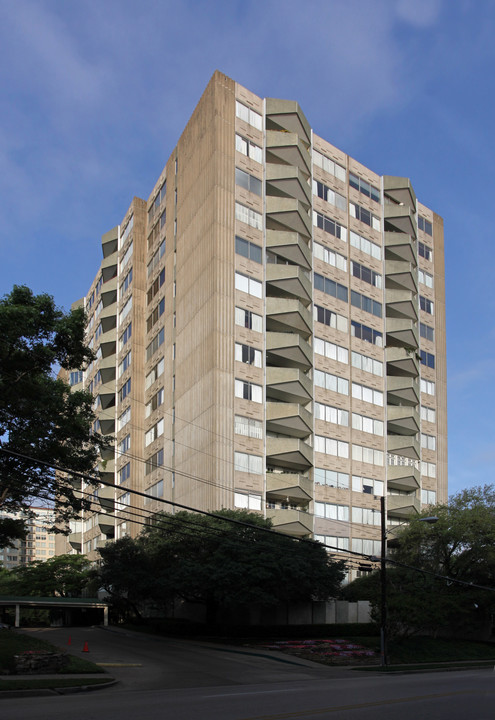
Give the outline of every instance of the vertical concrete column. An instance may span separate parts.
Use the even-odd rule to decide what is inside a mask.
[[[104,607],[104,626],[107,627],[108,625],[108,606]]]
[[[16,628],[20,627],[20,606],[21,605],[17,604],[15,606],[15,626]]]

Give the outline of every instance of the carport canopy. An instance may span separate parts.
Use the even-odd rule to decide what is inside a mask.
[[[108,603],[97,598],[52,597],[30,597],[0,596],[0,607],[15,607],[15,627],[20,627],[20,615],[21,607],[25,607],[39,609],[66,609],[71,608],[98,609],[103,611],[103,625],[108,626]]]

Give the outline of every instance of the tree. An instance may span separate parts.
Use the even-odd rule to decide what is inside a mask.
[[[483,637],[491,630],[491,615],[495,610],[495,486],[487,485],[464,490],[451,497],[448,504],[429,507],[399,530],[389,554],[390,562],[387,568],[387,601],[391,635],[403,635],[415,632],[452,633]],[[345,591],[347,599],[370,599],[374,615],[378,620],[380,604],[379,572],[370,577],[351,583]],[[433,515],[439,519],[432,526],[420,520]],[[447,581],[435,576],[444,576],[452,579]],[[485,591],[475,585],[490,588]]]
[[[91,577],[90,568],[91,562],[83,555],[60,555],[41,561],[35,561],[26,565],[16,567],[0,576],[0,589],[2,593],[23,596],[50,597],[54,596],[69,597],[80,597],[84,588],[88,585]]]
[[[161,513],[156,516],[154,523],[132,542],[129,537],[101,549],[102,566],[99,572],[102,583],[115,598],[131,597],[134,604],[147,601],[165,606],[176,598],[205,605],[207,610],[207,622],[214,623],[221,611],[254,603],[264,606],[272,606],[279,603],[312,600],[325,600],[336,595],[344,575],[343,562],[332,562],[322,545],[312,541],[300,542],[288,536],[263,532],[271,527],[271,521],[246,511],[224,511],[217,513],[218,517],[205,516],[182,511],[174,515]],[[228,522],[234,519],[242,524]]]
[[[83,309],[78,309],[65,313],[56,307],[53,298],[46,294],[35,295],[26,286],[14,286],[12,292],[0,300],[0,437],[3,441],[0,456],[0,509],[10,512],[27,512],[34,499],[51,502],[57,497],[57,518],[65,520],[77,516],[85,501],[76,495],[71,480],[42,463],[56,464],[76,472],[93,473],[100,449],[106,444],[103,437],[91,431],[95,418],[92,406],[92,395],[83,391],[72,392],[68,384],[54,375],[57,369],[81,369],[93,359],[93,353],[84,345],[85,319]],[[23,535],[10,526],[4,532],[14,532],[16,538]],[[23,458],[10,455],[9,451],[26,456]]]

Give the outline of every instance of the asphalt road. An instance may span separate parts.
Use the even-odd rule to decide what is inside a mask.
[[[39,636],[65,647],[71,633],[71,651],[82,656],[83,643],[87,641],[90,652],[85,656],[97,662],[107,662],[119,665],[108,670],[122,682],[110,689],[68,696],[4,699],[0,700],[0,717],[8,720],[141,720],[258,720],[390,720],[495,720],[495,673],[491,670],[478,670],[386,676],[320,666],[310,663],[290,664],[275,657],[261,657],[257,654],[244,654],[240,648],[218,648],[207,644],[150,638],[120,632],[114,633],[95,628],[86,630],[39,630]]]

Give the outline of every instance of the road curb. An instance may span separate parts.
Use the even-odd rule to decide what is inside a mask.
[[[17,690],[0,690],[0,699],[5,698],[5,699],[25,697],[33,697],[56,696],[81,693],[94,691],[111,687],[117,684],[120,681],[114,679],[107,682],[88,685],[46,688],[21,689]]]

